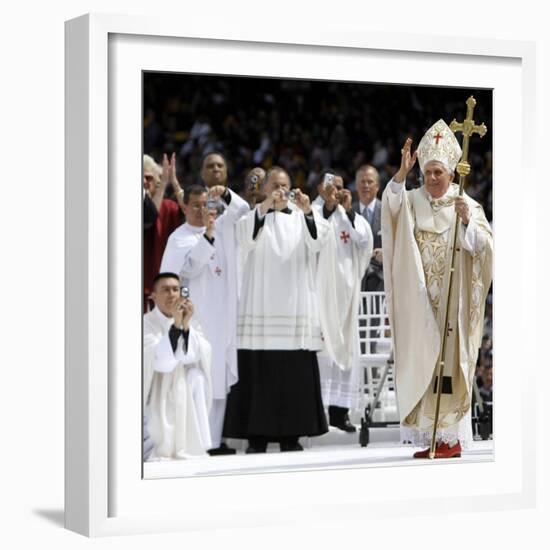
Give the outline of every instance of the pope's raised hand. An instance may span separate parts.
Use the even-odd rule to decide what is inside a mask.
[[[417,151],[411,152],[412,138],[407,138],[401,150],[401,162],[399,170],[393,178],[395,182],[400,183],[404,181],[406,177],[409,172],[413,167],[417,159]]]

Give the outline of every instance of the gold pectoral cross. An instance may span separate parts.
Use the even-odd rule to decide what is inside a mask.
[[[465,120],[461,123],[458,123],[455,118],[450,124],[450,129],[454,132],[460,131],[463,135],[462,152],[462,157],[456,168],[459,175],[464,177],[468,175],[470,171],[470,166],[468,162],[469,144],[470,137],[476,132],[481,138],[486,134],[487,128],[484,123],[478,125],[474,123],[473,115],[476,101],[472,95],[466,100],[467,112]]]

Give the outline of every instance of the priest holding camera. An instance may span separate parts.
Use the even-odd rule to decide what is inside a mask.
[[[248,440],[247,453],[264,453],[269,442],[278,442],[282,451],[302,451],[299,436],[318,436],[328,431],[321,395],[319,373],[316,352],[323,347],[316,291],[317,254],[328,240],[330,228],[327,222],[311,208],[309,197],[298,190],[291,190],[289,174],[282,168],[273,166],[266,176],[264,186],[266,199],[238,222],[236,234],[239,245],[245,249],[246,255],[239,306],[238,325],[238,365],[239,381],[230,390],[223,436]]]

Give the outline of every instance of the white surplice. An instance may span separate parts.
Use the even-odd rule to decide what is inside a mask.
[[[180,337],[174,353],[169,337],[169,331],[174,319],[165,316],[157,307],[145,315],[143,321],[144,347],[144,374],[144,408],[147,419],[147,428],[154,447],[147,460],[166,458],[186,458],[194,456],[202,456],[212,445],[208,420],[208,415],[212,399],[210,368],[211,360],[211,347],[198,329],[190,326],[187,350],[183,346],[183,337]]]
[[[385,189],[382,200],[382,223],[385,288],[393,338],[398,402],[403,438],[424,445],[431,441],[434,420],[436,363],[439,357],[445,313],[445,302],[450,276],[446,268],[453,240],[455,212],[454,199],[458,193],[458,185],[452,184],[443,198],[435,200],[423,188],[407,191],[401,185],[391,181]],[[467,227],[460,223],[457,244],[456,265],[449,319],[444,375],[452,383],[452,393],[442,393],[437,439],[448,442],[458,439],[466,447],[472,434],[469,418],[473,377],[482,334],[485,301],[492,277],[492,233],[481,206],[464,194],[470,209],[471,217]]]
[[[255,240],[253,236],[256,216],[260,216],[259,206],[241,219],[237,225],[237,238],[246,255],[239,309],[237,332],[239,348],[253,350],[307,350],[316,351],[323,348],[316,291],[317,254],[325,244],[331,234],[329,224],[313,210],[317,236],[315,240],[310,234],[303,212],[293,205],[289,204],[290,213],[276,211],[265,214],[264,223]]]
[[[327,245],[320,251],[317,291],[322,320],[327,320],[323,327],[324,340],[333,344],[318,355],[324,406],[333,405],[350,409],[357,405],[359,398],[359,349],[358,316],[361,279],[372,255],[373,245],[372,231],[366,220],[361,215],[356,215],[352,224],[343,207],[339,205],[327,220],[332,230],[332,237],[335,254],[327,254],[330,249]],[[324,200],[319,196],[312,202],[312,207],[323,217]],[[335,268],[334,278],[327,277],[327,270],[331,269],[331,263]]]
[[[225,399],[230,388],[237,380],[236,339],[237,291],[235,224],[238,219],[249,210],[249,205],[240,197],[231,191],[231,202],[220,217],[216,219],[213,245],[204,237],[205,227],[193,227],[186,222],[170,235],[161,263],[161,272],[173,272],[179,275],[181,284],[188,287],[195,307],[194,318],[200,324],[205,336],[212,346],[212,378],[214,399]]]

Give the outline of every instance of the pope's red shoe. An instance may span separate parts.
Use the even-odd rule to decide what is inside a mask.
[[[436,459],[443,458],[456,458],[461,456],[461,447],[459,442],[451,447],[446,443],[440,443],[436,446],[434,458]],[[429,458],[430,448],[414,453],[413,458],[418,459],[425,459]]]
[[[456,458],[461,457],[461,447],[460,442],[458,442],[451,447],[445,443],[440,446],[436,448],[435,457],[436,459],[443,458]]]
[[[413,456],[413,458],[418,459],[424,459],[429,457],[430,448],[427,449],[422,451],[415,452]]]

